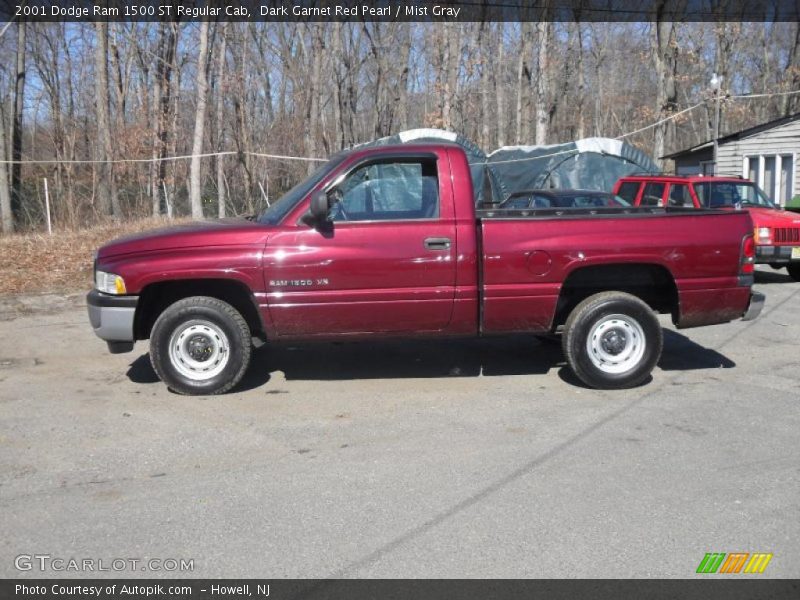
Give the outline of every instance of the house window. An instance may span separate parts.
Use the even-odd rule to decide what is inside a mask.
[[[791,154],[783,155],[756,155],[746,157],[743,175],[759,185],[764,191],[776,204],[783,205],[794,196],[795,185],[794,181],[795,163],[795,156]]]
[[[712,161],[700,161],[700,173],[703,175],[708,175],[712,176],[715,175],[715,163],[712,159]]]
[[[777,198],[781,205],[785,206],[787,202],[794,197],[793,189],[794,179],[794,157],[791,155],[783,155],[780,162],[781,166],[780,169],[779,192]]]

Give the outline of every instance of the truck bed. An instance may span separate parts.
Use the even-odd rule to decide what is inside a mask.
[[[741,240],[752,231],[752,220],[746,211],[649,208],[485,210],[477,211],[482,257],[482,330],[487,333],[509,331],[548,331],[558,326],[569,309],[568,295],[562,294],[562,287],[576,288],[576,297],[584,297],[586,288],[653,289],[653,304],[665,306],[661,312],[672,312],[675,323],[682,328],[728,321],[740,317],[750,292],[749,283],[739,279],[740,245],[730,243],[732,239]],[[598,228],[598,220],[606,225]]]

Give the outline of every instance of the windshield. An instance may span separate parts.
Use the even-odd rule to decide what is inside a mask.
[[[279,224],[288,213],[317,185],[338,166],[343,162],[348,153],[340,153],[330,158],[330,160],[322,165],[310,175],[285,193],[282,197],[272,204],[259,216],[258,221],[265,224],[274,225]]]
[[[776,208],[761,189],[754,183],[745,181],[715,182],[694,182],[694,189],[698,199],[703,207],[714,208],[739,205],[746,206],[759,206],[769,208]]]

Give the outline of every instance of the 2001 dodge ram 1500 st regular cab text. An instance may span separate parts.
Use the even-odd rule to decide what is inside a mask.
[[[596,388],[624,388],[644,382],[662,351],[662,331],[655,313],[667,313],[682,328],[756,318],[764,297],[752,291],[754,251],[752,221],[746,212],[641,208],[498,211],[476,211],[469,166],[464,152],[454,144],[422,144],[362,148],[339,154],[255,219],[201,222],[114,241],[97,251],[94,290],[87,295],[90,323],[112,352],[131,351],[135,340],[150,339],[150,357],[157,374],[171,389],[188,394],[224,393],[236,384],[247,370],[253,341],[333,340],[401,336],[473,336],[516,332],[549,333],[563,328],[562,345],[567,362],[581,380]]]

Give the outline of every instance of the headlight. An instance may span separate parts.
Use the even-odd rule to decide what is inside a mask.
[[[127,293],[123,278],[115,274],[104,272],[99,270],[95,272],[95,286],[97,290],[105,293],[118,295]]]
[[[755,230],[755,238],[758,243],[769,243],[771,240],[771,233],[769,227],[756,227]]]

